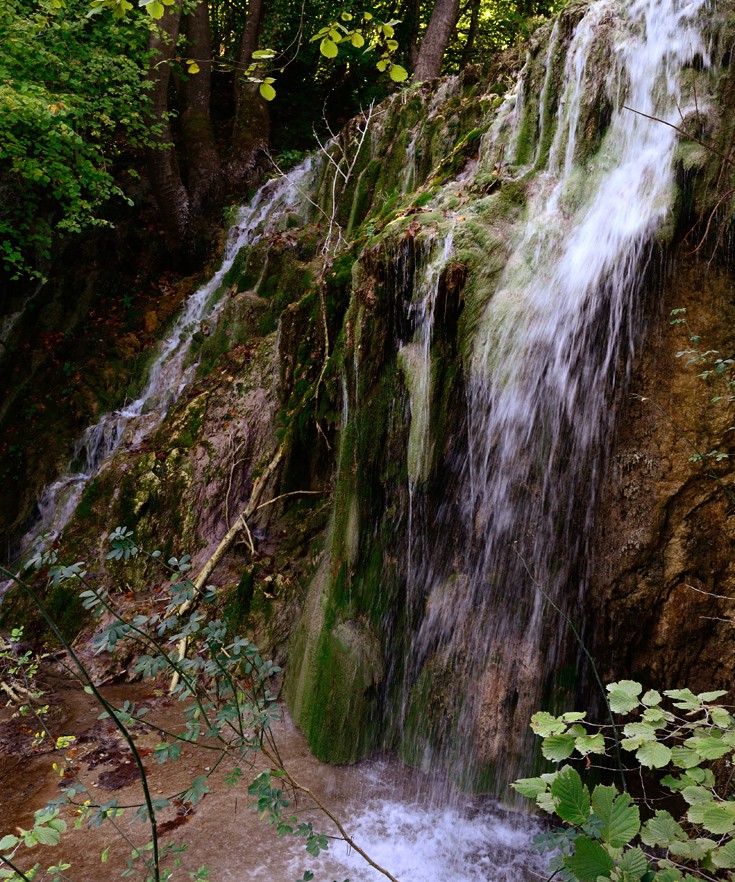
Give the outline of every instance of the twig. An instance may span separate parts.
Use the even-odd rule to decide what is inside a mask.
[[[399,882],[391,873],[373,860],[355,841],[348,833],[340,821],[309,788],[301,784],[279,763],[273,763],[280,768],[289,784],[296,790],[311,798],[319,809],[334,823],[343,839],[355,851],[371,866],[392,882]],[[262,752],[271,763],[276,759],[266,747],[261,747]]]
[[[315,491],[299,490],[297,491],[292,491],[285,493],[259,504],[255,510],[258,511],[283,499],[297,495],[324,495],[327,491]]]
[[[684,129],[668,121],[658,117],[650,115],[635,109],[627,105],[623,105],[623,109],[629,110],[629,111],[645,118],[665,125],[673,129],[686,138],[693,141],[720,158],[729,165],[735,166],[735,160],[730,156],[723,153],[697,136],[692,134]]]
[[[20,870],[7,856],[0,854],[0,860],[5,864],[11,868],[20,878],[26,882],[31,882],[31,879]]]
[[[247,439],[244,439],[235,449],[232,455],[233,462],[229,474],[228,483],[225,495],[225,523],[228,528],[230,527],[229,510],[229,499],[232,487],[232,483],[234,478],[234,474],[237,468],[245,459],[236,460],[237,455],[242,448],[247,443]]]
[[[685,583],[685,587],[687,587],[696,592],[710,597],[718,599],[722,599],[730,601],[735,601],[735,598],[730,596],[721,595],[706,591],[690,584]]]

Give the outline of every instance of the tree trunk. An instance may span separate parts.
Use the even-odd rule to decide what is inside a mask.
[[[401,22],[401,30],[402,38],[405,42],[407,47],[407,52],[410,68],[414,70],[418,59],[418,36],[420,24],[420,0],[404,0],[396,17],[391,14],[390,18],[397,17]]]
[[[472,61],[478,29],[480,6],[480,0],[473,0],[472,5],[470,23],[466,42],[462,53],[461,64],[462,70]]]
[[[270,121],[264,100],[260,97],[257,84],[249,83],[242,74],[251,62],[253,53],[257,47],[263,20],[264,8],[264,0],[250,0],[244,29],[241,41],[234,86],[235,109],[230,160],[228,167],[228,181],[239,188],[246,184],[256,165],[258,154],[267,148],[269,137]]]
[[[421,43],[418,58],[414,72],[414,81],[418,82],[432,79],[439,76],[443,57],[457,22],[459,13],[459,0],[437,0],[428,27]]]
[[[185,31],[187,39],[187,56],[195,61],[200,69],[197,73],[188,75],[185,85],[185,109],[182,116],[182,126],[186,158],[188,190],[193,211],[197,211],[216,190],[220,180],[220,162],[212,127],[210,111],[212,64],[211,38],[207,0],[199,0],[194,9],[185,17]]]
[[[517,0],[516,7],[518,15],[524,18],[528,18],[533,14],[534,8],[533,0]]]
[[[190,213],[189,197],[182,181],[168,117],[168,94],[170,78],[170,64],[175,55],[181,16],[181,0],[165,8],[164,15],[151,32],[148,45],[151,57],[147,80],[152,84],[150,94],[151,104],[149,122],[154,131],[153,140],[157,143],[148,150],[148,172],[151,186],[159,208],[169,250],[176,254],[184,245],[188,228]]]

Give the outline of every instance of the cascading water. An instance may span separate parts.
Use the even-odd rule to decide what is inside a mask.
[[[441,522],[446,506],[421,536],[412,536],[409,594],[425,596],[425,610],[410,652],[409,678],[415,682],[424,669],[452,670],[459,696],[452,738],[439,759],[462,779],[477,783],[477,769],[486,769],[485,783],[511,779],[528,763],[529,744],[523,736],[531,713],[558,688],[551,675],[561,661],[566,625],[544,598],[566,611],[582,600],[590,554],[588,545],[607,440],[614,429],[615,404],[629,369],[642,323],[641,291],[653,236],[671,209],[676,131],[657,119],[676,124],[693,111],[679,88],[679,72],[696,57],[709,57],[695,20],[704,3],[675,0],[637,0],[626,9],[608,0],[596,0],[581,19],[567,51],[564,80],[546,171],[538,176],[528,209],[528,221],[512,248],[499,282],[476,322],[467,378],[467,456],[453,489],[461,524]],[[581,167],[579,143],[588,122],[581,109],[594,93],[612,108],[599,150]],[[539,128],[551,126],[542,107]],[[509,141],[517,150],[518,132]]]
[[[39,518],[20,544],[22,548],[47,544],[56,538],[70,519],[88,481],[103,469],[107,460],[120,446],[135,447],[157,427],[193,377],[198,363],[189,357],[192,338],[204,321],[213,322],[227,299],[221,290],[225,276],[242,248],[256,243],[264,236],[275,231],[288,213],[299,213],[303,221],[309,220],[312,210],[310,199],[319,170],[319,158],[310,157],[288,174],[269,181],[261,187],[251,202],[240,209],[228,238],[221,266],[207,283],[202,286],[187,300],[181,313],[164,339],[150,368],[147,383],[137,398],[118,410],[105,413],[95,424],[87,428],[76,443],[69,471],[43,490],[38,501]],[[9,583],[0,584],[0,596]]]
[[[528,721],[533,710],[560,697],[565,684],[559,668],[575,655],[564,642],[565,622],[545,600],[566,612],[582,599],[591,558],[590,538],[607,442],[643,322],[642,294],[654,237],[671,212],[676,131],[651,117],[678,124],[693,111],[680,72],[697,57],[706,67],[709,53],[696,23],[706,0],[598,0],[552,27],[540,78],[529,68],[496,114],[489,109],[479,157],[472,156],[461,175],[397,216],[391,233],[389,198],[425,181],[438,142],[436,118],[458,133],[465,100],[455,79],[433,97],[425,117],[404,130],[405,162],[394,179],[381,178],[389,122],[387,111],[372,131],[364,176],[380,182],[362,258],[353,266],[349,310],[333,352],[343,355],[341,448],[333,527],[289,659],[290,703],[317,756],[346,762],[382,743],[397,745],[415,765],[442,766],[465,784],[497,789],[529,765]],[[284,212],[319,201],[307,179],[320,176],[308,166],[263,190],[241,217],[221,270],[191,301],[162,347],[145,390],[136,401],[87,430],[75,457],[81,473],[67,476],[69,506],[60,509],[58,488],[52,491],[44,529],[60,530],[87,479],[120,444],[136,445],[158,423],[193,374],[185,353],[193,331],[216,310],[215,296],[239,247],[274,228]],[[353,823],[370,837],[381,817],[394,819],[373,846],[379,852],[394,829],[416,846],[403,851],[391,842],[383,862],[414,876],[439,865],[431,836],[414,834],[415,823],[426,825],[428,803],[442,838],[462,828],[465,843],[451,846],[464,857],[436,870],[448,882],[529,878],[511,856],[504,864],[479,851],[477,836],[495,848],[519,847],[526,835],[500,815],[433,795],[419,804],[366,797],[350,807]],[[470,253],[462,317],[459,288],[448,283],[448,265]],[[440,397],[455,424],[441,430]],[[427,235],[413,216],[424,209],[430,218]],[[364,194],[352,193],[354,216]]]

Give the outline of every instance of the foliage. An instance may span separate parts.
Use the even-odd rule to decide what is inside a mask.
[[[520,794],[534,800],[540,809],[561,819],[567,826],[540,838],[539,846],[554,852],[550,871],[564,882],[666,882],[735,879],[735,799],[731,794],[729,769],[735,749],[735,720],[727,708],[715,703],[726,693],[720,690],[695,694],[690,689],[646,690],[636,681],[623,680],[607,686],[609,710],[630,720],[620,724],[623,738],[619,740],[618,725],[612,730],[587,722],[585,713],[567,713],[557,717],[543,711],[532,717],[532,730],[542,739],[541,748],[544,757],[558,764],[577,754],[590,767],[592,757],[622,751],[635,761],[625,772],[638,771],[644,784],[643,797],[636,799],[616,785],[598,784],[590,790],[573,765],[563,765],[557,771],[519,780],[512,785]],[[659,791],[665,795],[664,808],[654,807],[662,801]],[[653,773],[656,777],[655,793],[649,779]]]
[[[399,44],[395,37],[395,26],[400,23],[397,19],[385,22],[377,21],[370,12],[362,12],[362,23],[353,24],[354,15],[346,11],[342,11],[338,19],[334,19],[311,37],[311,42],[319,41],[320,52],[325,58],[332,59],[338,56],[340,44],[347,44],[359,49],[367,44],[367,51],[375,51],[380,57],[376,66],[380,72],[387,71],[394,82],[402,82],[408,78],[408,73],[405,68],[393,61],[394,53],[399,49]]]
[[[144,116],[145,28],[138,22],[123,28],[86,18],[87,4],[77,0],[58,10],[52,0],[5,0],[0,6],[0,32],[3,44],[0,65],[0,260],[12,277],[39,270],[49,256],[54,235],[60,232],[79,232],[88,226],[106,223],[99,210],[111,197],[125,197],[115,177],[113,164],[128,147],[142,144],[147,138]]]
[[[84,606],[102,625],[93,640],[97,652],[113,652],[133,643],[137,657],[135,672],[149,681],[176,673],[179,679],[173,691],[181,703],[181,724],[176,731],[165,729],[147,716],[147,709],[128,700],[116,707],[102,695],[73,648],[64,640],[31,584],[18,580],[18,587],[31,596],[41,615],[61,641],[86,690],[102,707],[101,719],[110,719],[127,744],[139,772],[142,798],[138,804],[121,807],[116,799],[100,802],[94,790],[85,784],[64,752],[74,740],[73,736],[52,737],[43,718],[40,692],[26,688],[22,712],[34,715],[43,736],[51,739],[62,758],[60,773],[65,784],[59,796],[36,814],[33,827],[0,838],[0,878],[14,882],[39,876],[41,865],[22,871],[26,850],[39,845],[57,845],[68,826],[60,814],[67,805],[76,809],[79,824],[94,827],[109,823],[132,848],[125,874],[159,882],[182,870],[192,879],[208,879],[206,868],[188,870],[184,861],[185,844],[162,846],[158,838],[156,817],[171,804],[195,805],[210,791],[210,778],[220,767],[226,769],[225,786],[234,787],[247,777],[256,756],[261,755],[272,765],[259,773],[247,788],[253,806],[281,835],[302,839],[309,854],[316,855],[328,847],[328,838],[288,812],[295,791],[302,789],[281,763],[270,726],[280,713],[270,682],[281,669],[261,656],[256,646],[243,636],[231,636],[226,622],[198,610],[197,603],[211,604],[217,594],[212,586],[200,588],[187,575],[191,568],[189,557],[171,558],[164,564],[160,552],[147,553],[135,543],[132,532],[120,526],[110,534],[109,561],[122,565],[142,555],[162,565],[171,582],[156,612],[125,618],[115,595],[88,583],[84,561],[64,565],[53,551],[37,553],[28,564],[52,585],[75,585]],[[206,769],[178,793],[154,797],[142,759],[131,732],[133,726],[161,736],[153,755],[159,765],[180,759],[183,747],[202,746],[208,752]],[[22,635],[16,631],[1,657],[30,685],[38,669],[38,660],[28,652],[16,652],[16,642]],[[124,814],[148,827],[151,839],[141,847],[120,823]],[[190,657],[181,657],[176,648],[183,637],[196,642],[197,652]],[[66,865],[45,870],[48,879],[68,878]]]

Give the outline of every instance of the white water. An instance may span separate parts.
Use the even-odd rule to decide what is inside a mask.
[[[414,486],[425,478],[429,471],[432,452],[431,399],[433,387],[431,353],[437,296],[442,272],[453,254],[453,236],[451,232],[439,242],[434,241],[431,253],[423,259],[423,266],[418,272],[414,287],[414,300],[411,311],[415,329],[411,341],[405,341],[398,351],[398,359],[403,371],[409,394],[410,420],[408,451],[408,472],[410,488]]]
[[[217,295],[224,278],[242,247],[256,243],[263,237],[276,231],[287,213],[299,213],[305,222],[311,214],[310,197],[318,170],[314,158],[309,158],[287,175],[269,181],[259,189],[251,203],[239,209],[237,217],[228,237],[221,266],[209,281],[188,298],[181,313],[166,336],[160,343],[145,386],[138,397],[118,410],[104,413],[95,424],[88,427],[76,442],[69,471],[43,490],[38,500],[39,518],[21,543],[23,548],[47,546],[59,535],[71,517],[88,481],[102,470],[112,454],[120,447],[135,448],[157,427],[195,374],[198,362],[188,359],[192,338],[204,321],[213,322],[228,298],[228,292]],[[0,597],[7,584],[0,584]]]
[[[528,882],[544,878],[545,861],[530,851],[531,835],[539,831],[530,819],[519,817],[514,819],[495,810],[489,805],[482,807],[462,806],[442,807],[434,805],[373,798],[368,800],[365,806],[347,819],[350,834],[377,864],[387,869],[401,882],[426,879],[428,874],[443,882]],[[380,882],[386,877],[367,865],[361,856],[341,843],[336,843],[322,860],[328,865],[323,868],[355,882]],[[297,870],[304,862],[302,858],[292,863]],[[323,871],[318,878],[328,878]]]
[[[470,360],[467,461],[454,492],[463,532],[458,553],[456,536],[443,540],[457,522],[435,524],[421,540],[414,537],[426,611],[412,649],[416,671],[434,654],[468,677],[455,756],[444,761],[464,769],[472,766],[477,742],[511,777],[519,771],[512,754],[529,750],[523,735],[512,745],[503,732],[523,732],[544,691],[539,672],[553,670],[566,624],[544,601],[544,593],[567,610],[574,608],[583,591],[596,494],[609,435],[613,430],[617,391],[629,371],[642,320],[641,292],[652,238],[671,212],[676,131],[644,114],[677,123],[691,111],[679,87],[680,70],[697,56],[709,58],[696,22],[705,0],[637,0],[626,9],[611,0],[596,0],[577,26],[566,56],[565,87],[560,99],[548,166],[529,202],[527,223],[512,250],[498,286],[478,323]],[[600,88],[613,109],[600,149],[582,167],[578,156],[592,102]],[[514,111],[510,99],[483,146],[494,153],[502,125],[519,124],[523,106],[521,82]],[[508,153],[512,160],[516,139],[510,135]]]

